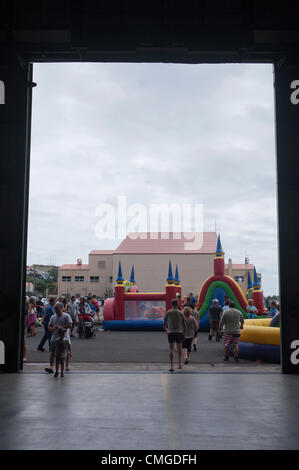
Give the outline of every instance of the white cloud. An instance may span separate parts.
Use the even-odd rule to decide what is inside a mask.
[[[262,275],[265,293],[277,293],[277,250],[276,191],[272,67],[268,65],[184,65],[162,64],[34,64],[34,79],[38,85],[34,90],[33,109],[29,228],[29,262],[47,262],[55,254],[57,264],[73,262],[80,257],[86,261],[90,249],[116,247],[117,242],[97,240],[94,228],[97,221],[94,214],[96,206],[103,202],[115,203],[117,195],[126,195],[129,203],[203,203],[206,230],[214,230],[216,220],[221,232],[225,253],[236,262],[243,262],[245,250]]]

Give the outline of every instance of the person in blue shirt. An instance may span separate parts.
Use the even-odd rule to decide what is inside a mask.
[[[55,302],[55,298],[50,298],[49,303],[46,308],[43,319],[44,333],[44,335],[36,349],[40,351],[45,351],[44,346],[44,345],[48,339],[49,342],[49,347],[50,345],[50,341],[52,334],[52,332],[48,329],[48,325],[51,317],[55,314],[54,306]]]
[[[257,308],[254,306],[253,299],[249,299],[248,301],[248,305],[246,309],[247,313],[247,315],[248,319],[255,319],[257,316]]]
[[[95,318],[96,310],[96,308],[92,301],[92,299],[88,299],[88,305],[90,309],[90,314],[93,315],[91,316]]]
[[[272,300],[270,304],[270,316],[273,318],[277,312],[277,308],[276,301]]]
[[[192,292],[189,294],[190,301],[192,305],[193,303],[194,307],[195,308],[196,303],[196,299]]]
[[[271,327],[280,327],[280,312],[278,311],[274,316],[271,321],[270,326]]]

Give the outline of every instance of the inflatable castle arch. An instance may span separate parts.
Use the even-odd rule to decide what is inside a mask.
[[[114,298],[109,298],[105,301],[103,326],[104,330],[163,330],[163,318],[167,310],[171,309],[171,302],[173,298],[179,298],[181,307],[181,288],[177,264],[174,277],[173,274],[171,260],[169,260],[167,282],[164,292],[139,292],[135,279],[135,270],[133,265],[129,282],[125,281],[123,276],[121,263],[119,260],[118,273],[115,287]],[[237,308],[247,317],[248,298],[252,298],[257,309],[258,315],[263,315],[264,311],[263,295],[255,267],[253,285],[248,270],[248,291],[247,298],[235,280],[230,276],[225,274],[224,255],[219,234],[213,267],[214,273],[206,279],[201,288],[196,308],[200,316],[200,330],[205,331],[209,330],[209,309],[214,298],[219,299],[219,304],[223,306],[226,297],[234,301]]]
[[[248,301],[240,287],[234,279],[230,276],[225,274],[224,254],[219,234],[218,238],[216,252],[214,262],[214,272],[203,284],[200,291],[197,304],[197,309],[201,318],[200,325],[201,330],[209,330],[209,309],[212,304],[212,300],[216,297],[219,301],[220,305],[224,306],[225,297],[226,297],[235,302],[236,307],[242,312],[245,318],[247,317],[247,309]],[[263,315],[264,309],[263,294],[261,290],[261,286],[255,268],[254,269],[254,282],[252,287],[250,275],[248,270],[248,298],[252,298],[258,311],[258,315]]]

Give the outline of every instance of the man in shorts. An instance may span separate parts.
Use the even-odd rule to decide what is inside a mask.
[[[235,308],[235,303],[231,300],[229,304],[229,309],[225,310],[221,318],[220,323],[220,327],[224,327],[223,335],[222,339],[223,341],[225,354],[224,358],[225,362],[229,360],[229,354],[230,346],[233,345],[233,349],[234,361],[238,362],[239,353],[239,349],[238,345],[240,337],[240,330],[243,329],[244,319],[242,314],[239,310]]]
[[[164,323],[163,325],[165,330],[168,335],[170,365],[169,371],[174,372],[173,364],[174,352],[174,347],[175,343],[177,344],[178,358],[178,369],[182,369],[182,344],[184,340],[186,331],[185,319],[183,313],[179,309],[179,304],[177,299],[172,299],[172,309],[167,311],[164,317]]]
[[[50,359],[50,367],[45,368],[45,371],[49,373],[53,373],[54,364],[55,356],[55,346],[54,348],[55,343],[59,338],[59,333],[61,329],[66,329],[65,337],[71,345],[71,343],[69,334],[69,330],[72,326],[72,321],[71,316],[67,313],[63,311],[63,306],[58,303],[55,306],[55,315],[51,316],[48,326],[49,330],[52,334],[50,342],[50,352],[51,350]],[[68,354],[66,361],[66,370],[69,370],[69,363],[70,355]]]
[[[213,300],[213,304],[211,307],[209,311],[210,329],[209,335],[208,338],[210,342],[215,334],[216,338],[216,342],[220,341],[220,339],[219,324],[222,312],[222,308],[219,304],[218,298]]]

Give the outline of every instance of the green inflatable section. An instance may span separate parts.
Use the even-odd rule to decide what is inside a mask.
[[[235,302],[236,308],[240,310],[243,314],[244,318],[247,318],[247,314],[244,310],[240,305],[233,291],[229,285],[222,281],[214,281],[209,287],[206,295],[202,305],[199,311],[200,318],[205,314],[209,307],[212,297],[213,293],[216,288],[222,288],[226,293],[229,298]]]

